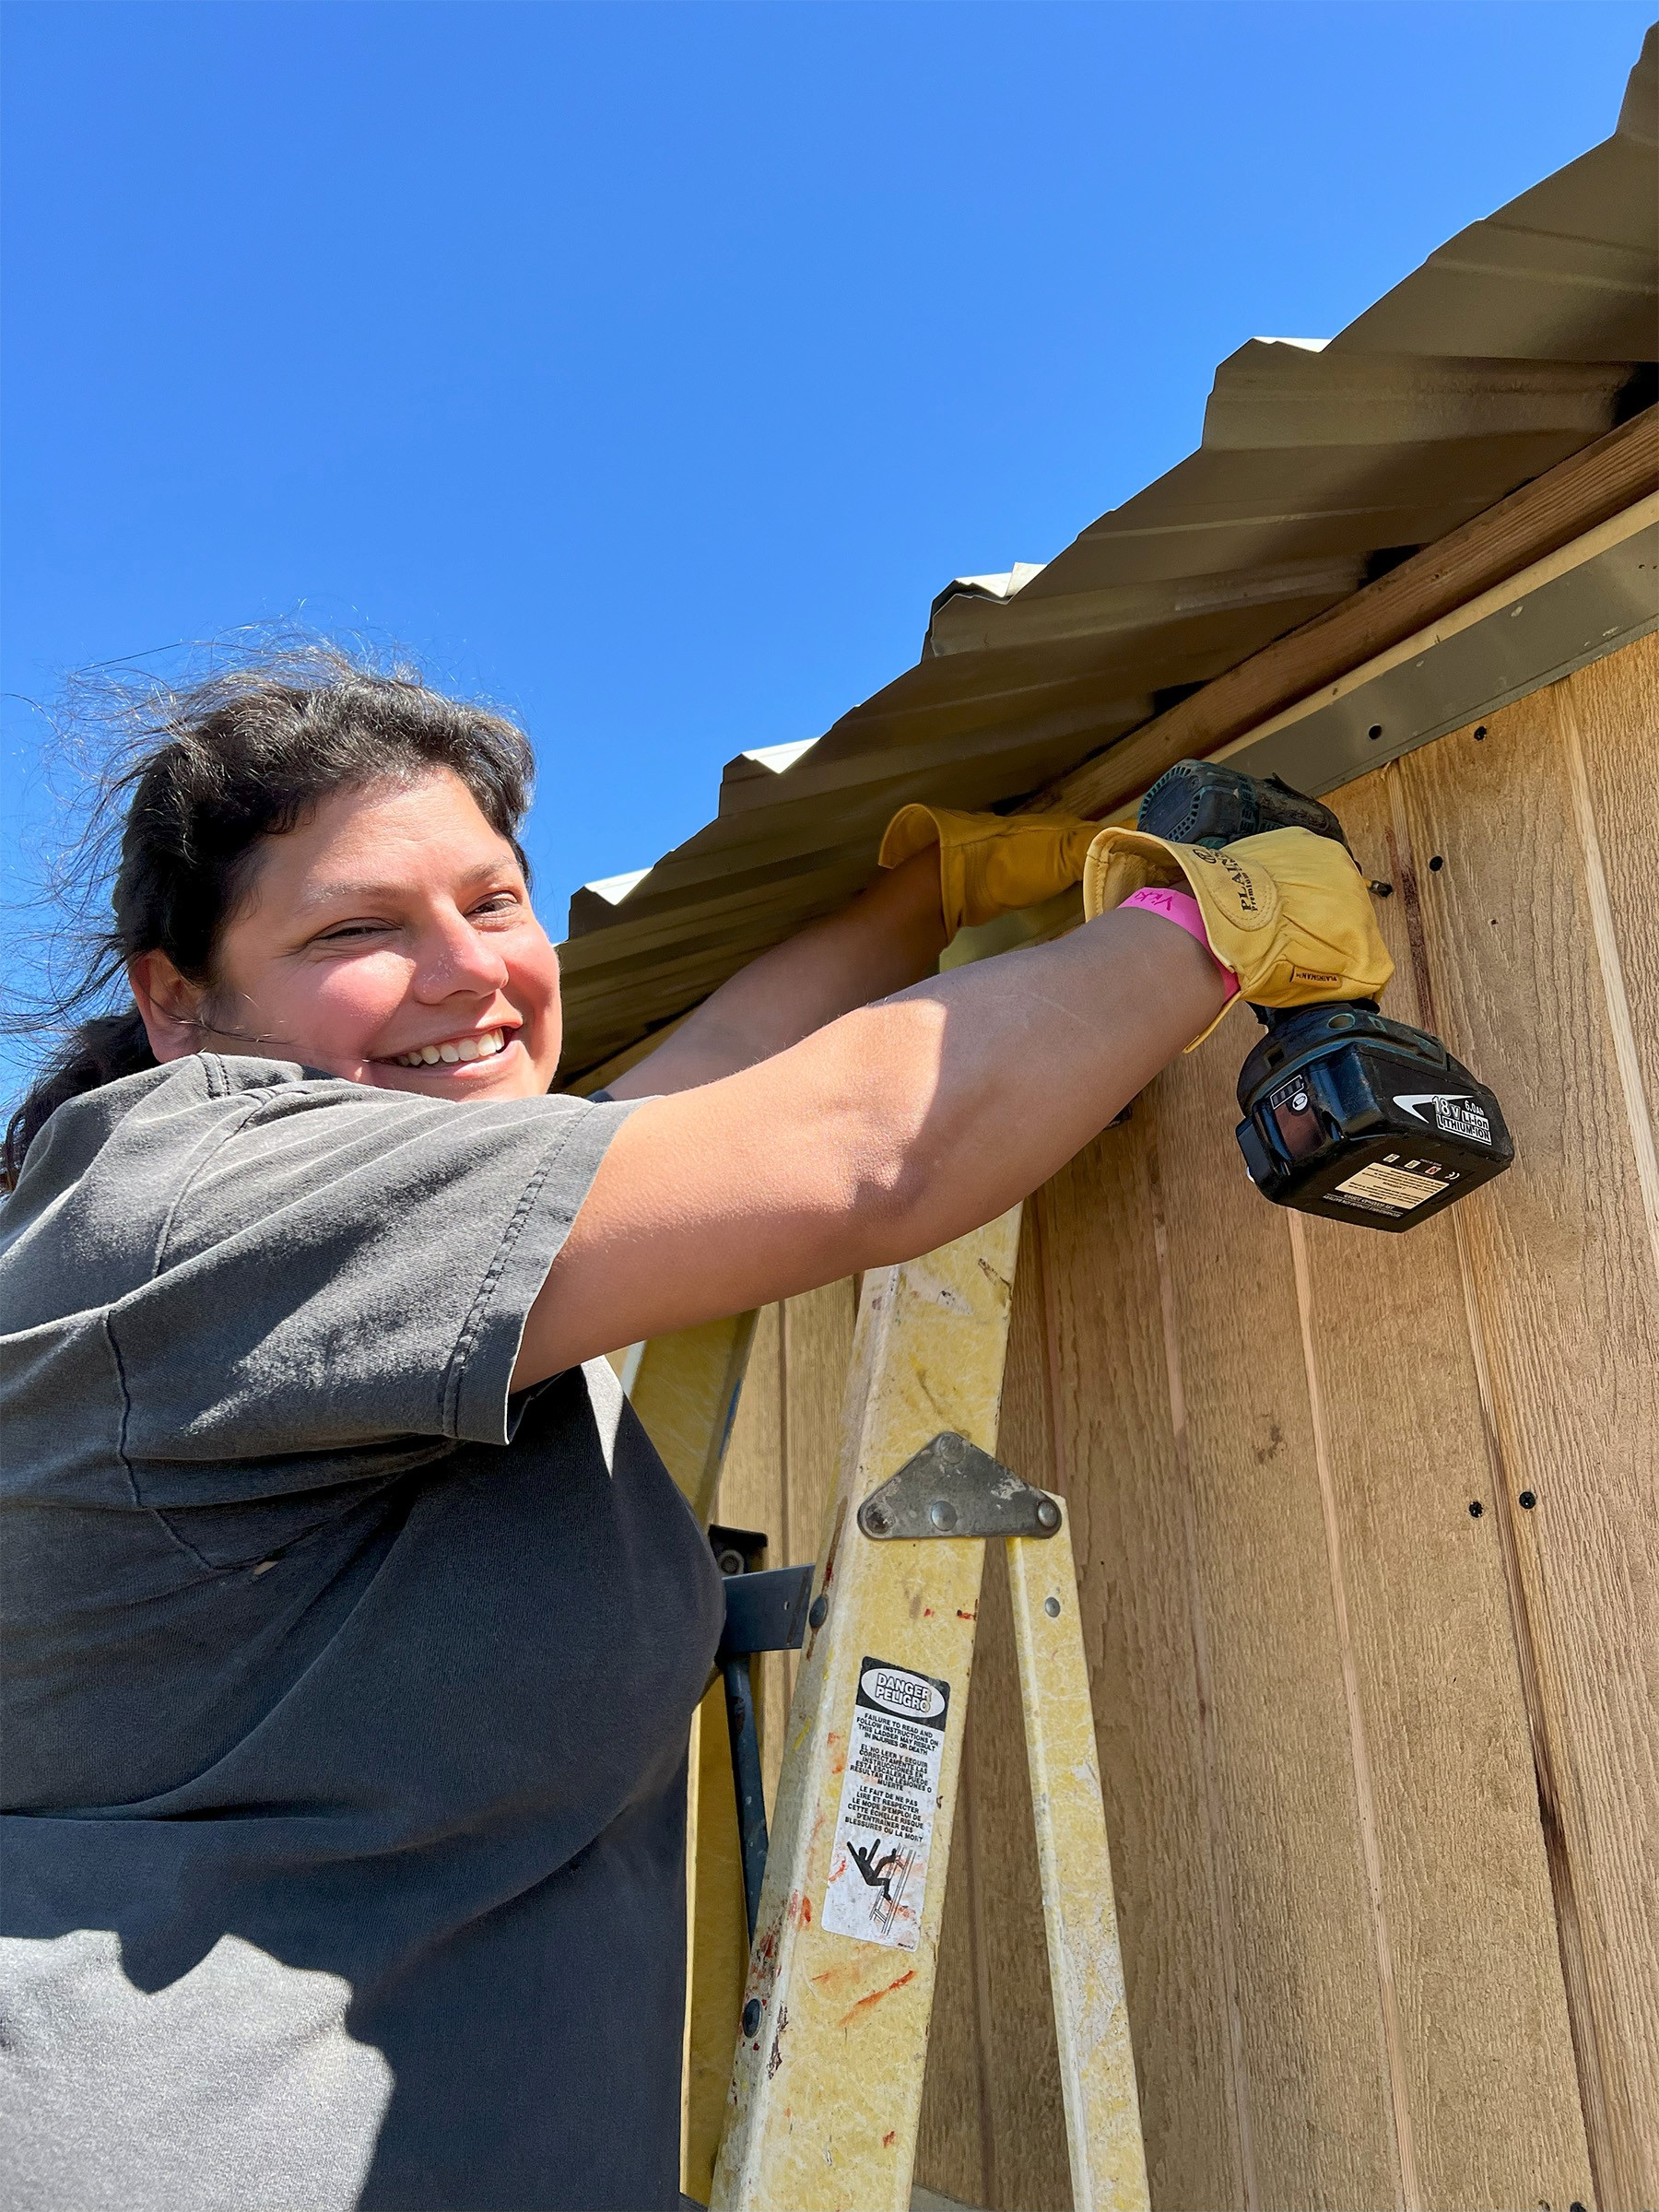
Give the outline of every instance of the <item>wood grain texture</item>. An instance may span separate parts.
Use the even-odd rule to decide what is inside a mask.
[[[1659,635],[1653,635],[1579,671],[1556,690],[1558,719],[1583,784],[1582,807],[1592,870],[1599,878],[1598,954],[1611,999],[1608,1018],[1618,1025],[1633,1148],[1637,1151],[1650,1231],[1659,1266],[1659,1164],[1655,1160],[1655,1123],[1659,1118],[1659,930],[1652,917],[1653,887],[1659,878]]]
[[[760,1531],[768,1536],[767,1566],[784,1565],[787,1501],[782,1469],[782,1395],[780,1312],[775,1304],[759,1310],[747,1370],[722,1471],[713,1520],[724,1524]],[[789,1689],[783,1653],[767,1653],[759,1660],[760,1695],[758,1703],[765,1800],[771,1817],[785,1732]]]
[[[784,1417],[783,1447],[787,1503],[787,1563],[816,1559],[824,1536],[823,1517],[833,1486],[841,1437],[844,1395],[856,1314],[856,1299],[853,1278],[847,1278],[786,1300],[782,1310],[782,1365]]]
[[[1393,2206],[1404,2201],[1400,2155],[1345,1689],[1289,1238],[1283,1214],[1264,1205],[1239,1169],[1233,1136],[1235,1068],[1251,1032],[1238,1017],[1159,1079],[1152,1094],[1174,1322],[1180,1347],[1197,1571],[1213,1695],[1218,1872],[1236,1947],[1238,2062],[1250,2117],[1252,2169],[1262,2206]]]
[[[957,1817],[941,1928],[935,1986],[913,2178],[918,2188],[935,2192],[957,2204],[976,2207],[996,2207],[988,2089],[988,2056],[983,2037],[982,1979],[974,1923],[980,1893],[976,1859],[978,1808],[972,1780],[978,1652],[971,1697]]]
[[[1546,691],[1491,717],[1484,741],[1448,739],[1408,757],[1399,770],[1413,844],[1444,865],[1418,870],[1429,964],[1448,1043],[1500,1091],[1517,1143],[1515,1168],[1461,1209],[1504,1463],[1512,1483],[1537,1499],[1535,1511],[1503,1500],[1539,1681],[1583,1976],[1573,2020],[1598,2199],[1605,2208],[1659,2201],[1659,1557],[1653,1535],[1653,1479],[1659,1454],[1659,1290],[1585,876],[1585,860],[1557,699]],[[1626,649],[1632,721],[1653,712],[1638,648]]]
[[[924,2112],[924,2163],[917,2163],[919,2182],[994,2212],[1067,2212],[1071,2192],[1023,1724],[1003,1546],[987,1545],[976,1641],[958,1854],[953,1855],[945,1937],[952,1990],[960,1993],[948,2014],[936,2002]],[[1053,1483],[1040,1229],[1028,1205],[1015,1287],[997,1451],[1004,1462],[1039,1488]],[[967,2196],[964,2183],[976,2169],[982,2194]]]
[[[1348,597],[1234,666],[1178,704],[1056,781],[1031,805],[1099,817],[1137,794],[1178,759],[1206,755],[1630,506],[1659,483],[1659,408],[1649,408]]]
[[[1108,1131],[1047,1186],[1036,1213],[1041,1224],[1056,1485],[1071,1511],[1153,2204],[1164,2212],[1253,2203],[1230,2025],[1238,1994],[1218,1885],[1213,1747],[1206,1740],[1206,1666],[1185,1465],[1165,1349],[1156,1224],[1147,1156],[1151,1115],[1141,1103],[1124,1126]]]
[[[1492,1511],[1477,1373],[1468,1335],[1453,1220],[1443,1215],[1403,1238],[1291,1216],[1303,1247],[1303,1335],[1316,1402],[1334,1583],[1339,1583],[1378,1942],[1388,1969],[1398,2120],[1410,2198],[1436,2208],[1588,2201],[1592,2189],[1498,1516]],[[1374,775],[1346,788],[1335,801],[1362,873],[1388,881],[1398,872],[1386,775]],[[1386,1005],[1400,1020],[1419,1020],[1405,895],[1377,906],[1399,971]],[[1516,2056],[1523,2053],[1526,2091],[1515,2096]]]
[[[1072,2200],[1024,1728],[1004,1547],[991,1544],[982,1587],[973,1704],[977,1895],[976,1935],[981,1958],[994,2206],[1000,2212],[1065,2212]],[[1038,1488],[1053,1487],[1044,1322],[1040,1206],[1027,1207],[1012,1313],[997,1452],[1004,1462]]]
[[[1027,1206],[998,1451],[1020,1473],[1067,1496],[1077,1547],[1154,2202],[1159,2207],[1651,2206],[1659,2198],[1659,1570],[1651,1516],[1659,1456],[1659,1275],[1640,1143],[1659,1093],[1659,641],[1646,640],[1334,795],[1364,869],[1398,886],[1378,912],[1400,969],[1387,1009],[1438,1029],[1503,1099],[1520,1155],[1509,1176],[1404,1240],[1285,1217],[1248,1190],[1233,1146],[1232,1077],[1252,1031],[1238,1014]],[[959,2200],[1017,2212],[1065,2206],[1069,2192],[1003,1563],[988,1560],[916,2178]],[[851,1293],[841,1286],[762,1322],[721,1509],[806,1557],[838,1411]]]

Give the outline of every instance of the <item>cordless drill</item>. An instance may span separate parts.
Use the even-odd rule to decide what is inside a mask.
[[[1236,1088],[1242,1119],[1236,1133],[1251,1179],[1269,1200],[1306,1212],[1395,1232],[1412,1228],[1504,1171],[1513,1159],[1512,1145],[1497,1100],[1433,1035],[1383,1017],[1371,998],[1277,1009],[1252,1006],[1265,1031],[1245,1058]],[[1188,759],[1171,769],[1150,788],[1138,811],[1137,828],[1174,842],[1218,847],[1265,831],[1299,826],[1347,845],[1340,824],[1332,810],[1273,777],[1262,781],[1214,763]]]

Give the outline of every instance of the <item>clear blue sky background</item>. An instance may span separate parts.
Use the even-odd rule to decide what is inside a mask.
[[[1651,6],[1624,0],[1156,5],[559,5],[557,0],[209,0],[189,6],[51,0],[5,7],[4,724],[12,890],[43,827],[37,715],[65,671],[286,615],[407,646],[435,679],[510,703],[536,738],[543,771],[530,842],[550,924],[579,881],[644,865],[710,816],[720,763],[742,748],[812,736],[915,657],[930,598],[950,576],[1040,559],[1194,447],[1213,364],[1250,335],[1329,335],[1451,234],[1610,132]]]

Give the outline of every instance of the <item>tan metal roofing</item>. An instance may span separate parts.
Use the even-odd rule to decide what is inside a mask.
[[[815,741],[744,753],[724,768],[716,819],[648,869],[583,888],[572,898],[563,966],[569,1073],[594,1065],[697,1001],[755,953],[846,899],[868,876],[880,827],[909,798],[976,807],[1015,799],[1128,733],[1177,698],[1348,594],[1411,549],[1441,537],[1651,401],[1659,329],[1659,29],[1649,32],[1613,136],[1452,241],[1331,341],[1253,339],[1218,367],[1197,453],[1087,529],[1051,563],[955,582],[935,602],[921,660]]]

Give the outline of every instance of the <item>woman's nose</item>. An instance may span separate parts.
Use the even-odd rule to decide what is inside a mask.
[[[437,919],[422,939],[415,981],[416,996],[432,1003],[458,992],[483,994],[503,988],[510,973],[505,960],[488,936],[476,929],[464,914],[458,912]]]

